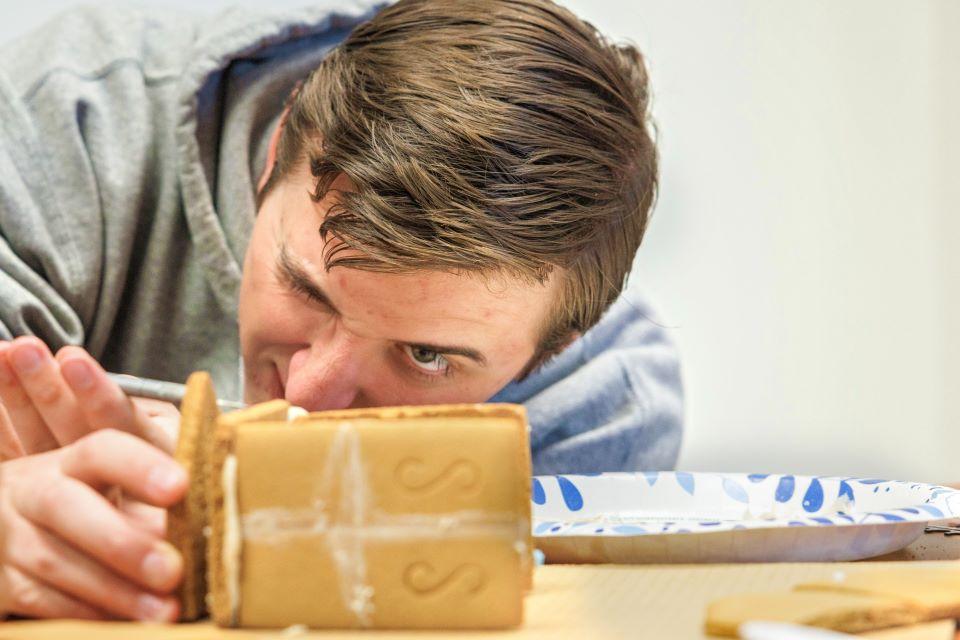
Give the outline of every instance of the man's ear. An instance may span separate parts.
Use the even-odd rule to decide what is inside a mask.
[[[261,198],[260,194],[268,184],[276,163],[277,150],[280,139],[292,106],[303,85],[303,80],[297,82],[285,101],[284,108],[278,121],[278,123],[270,138],[264,170],[258,182],[257,188],[258,202]]]
[[[287,105],[282,113],[277,125],[270,137],[264,170],[259,179],[257,187],[257,193],[261,192],[267,184],[275,166],[276,162],[277,149],[282,132],[291,106]]]

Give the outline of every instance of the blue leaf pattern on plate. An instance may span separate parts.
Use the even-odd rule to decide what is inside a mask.
[[[818,511],[823,504],[824,497],[822,485],[818,479],[814,478],[811,483],[804,497],[802,504],[804,510],[810,513]]]
[[[738,502],[749,503],[749,498],[747,492],[738,484],[734,481],[728,478],[723,478],[722,486],[727,495]]]
[[[791,474],[783,477],[779,480],[775,493],[775,499],[777,502],[784,503],[788,502],[794,494],[795,486],[795,478]]]
[[[901,522],[905,520],[905,518],[889,513],[880,512],[868,514],[871,515],[878,516],[882,518],[887,521],[894,522]]]
[[[927,512],[936,517],[940,518],[944,518],[944,513],[940,510],[935,507],[928,505],[918,505],[920,509],[922,509]]]
[[[535,504],[542,505],[546,503],[546,495],[542,484],[538,478],[532,478],[532,499]]]
[[[561,491],[564,502],[569,510],[576,511],[582,509],[584,503],[582,495],[575,485],[569,480],[562,476],[556,476],[559,487]]]
[[[652,471],[645,471],[643,473],[649,485],[652,486],[656,483],[660,472]]]
[[[644,528],[631,525],[620,525],[612,527],[613,531],[626,535],[630,535],[643,534],[647,533]]]
[[[556,524],[554,521],[545,521],[540,523],[535,527],[533,531],[534,535],[541,535],[545,533]]]
[[[748,480],[753,483],[758,483],[769,477],[769,474],[762,474],[754,473],[748,475]]]
[[[853,490],[849,483],[845,481],[841,481],[839,486],[839,490],[838,497],[842,498],[844,497],[851,502],[855,501]]]
[[[694,495],[695,483],[693,475],[691,473],[678,471],[675,475],[678,483],[689,495]]]

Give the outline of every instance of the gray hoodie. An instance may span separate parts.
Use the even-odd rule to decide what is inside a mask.
[[[67,344],[82,345],[109,370],[181,382],[193,370],[209,370],[221,397],[241,397],[237,307],[242,260],[255,215],[254,184],[265,163],[267,141],[289,92],[356,24],[376,13],[373,2],[339,2],[283,11],[231,10],[211,16],[124,7],[88,7],[67,12],[26,36],[0,47],[0,338],[34,333],[54,349]],[[623,296],[595,329],[521,384],[509,385],[494,398],[525,403],[530,411],[535,468],[540,473],[671,468],[678,453],[683,418],[677,354],[641,299],[632,294]]]

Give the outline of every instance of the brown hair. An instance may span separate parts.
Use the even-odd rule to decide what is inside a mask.
[[[559,268],[563,287],[539,345],[537,363],[561,348],[573,332],[587,331],[620,293],[647,224],[657,187],[657,156],[648,115],[648,80],[641,54],[632,46],[611,44],[588,24],[548,0],[401,0],[359,26],[314,71],[293,98],[278,147],[277,161],[264,193],[306,159],[317,180],[314,199],[321,200],[338,174],[346,174],[357,191],[340,194],[319,229],[324,239],[331,238],[325,258],[327,270],[337,265],[378,271],[447,270],[459,272],[504,273],[543,282],[551,271]]]

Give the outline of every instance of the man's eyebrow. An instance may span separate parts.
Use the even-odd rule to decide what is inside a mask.
[[[446,355],[462,356],[472,360],[482,366],[486,366],[487,362],[486,357],[481,353],[475,349],[467,347],[438,345],[434,344],[418,343],[404,343],[409,346]]]
[[[288,252],[285,244],[281,243],[277,258],[276,267],[280,276],[293,289],[303,292],[316,302],[325,305],[334,313],[338,313],[337,309],[321,287],[313,282],[300,260]]]

